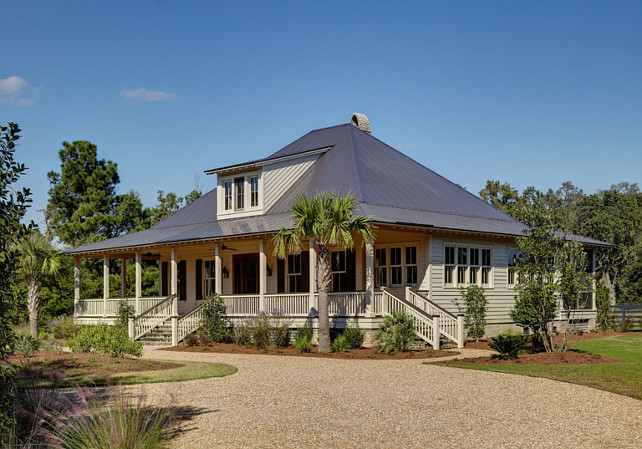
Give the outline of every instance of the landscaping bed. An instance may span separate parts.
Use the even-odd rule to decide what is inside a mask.
[[[448,366],[478,364],[515,364],[538,365],[573,365],[603,363],[619,363],[614,359],[593,354],[574,351],[573,350],[562,353],[548,353],[544,352],[540,353],[525,354],[521,354],[519,359],[510,359],[504,360],[496,358],[487,357],[475,358],[469,358],[452,361],[436,362],[423,362],[434,364],[447,364]]]
[[[404,351],[400,351],[388,354],[383,353],[376,347],[371,348],[351,349],[345,352],[323,353],[318,353],[316,346],[310,353],[300,353],[293,347],[268,348],[264,349],[250,346],[242,346],[231,343],[209,343],[200,345],[190,346],[183,345],[164,349],[165,350],[181,352],[248,354],[261,354],[282,356],[315,357],[343,359],[370,359],[377,360],[408,359],[422,359],[435,358],[456,355],[460,353],[453,351],[435,351],[431,349]]]

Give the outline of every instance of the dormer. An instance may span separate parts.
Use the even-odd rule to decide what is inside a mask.
[[[205,171],[207,175],[217,174],[217,220],[260,215],[266,213],[276,202],[322,154],[331,148],[326,147],[282,156],[276,154],[265,159]]]

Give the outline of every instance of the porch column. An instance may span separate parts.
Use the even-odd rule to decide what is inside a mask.
[[[316,272],[316,267],[317,259],[316,250],[314,244],[314,242],[311,238],[309,241],[309,314],[312,314],[312,310],[316,309],[315,292],[317,287],[316,283],[317,279]]]
[[[77,256],[74,260],[74,313],[76,309],[76,305],[80,299],[80,261]]]
[[[103,258],[103,317],[107,317],[107,300],[109,297],[109,257],[105,256]]]
[[[126,273],[127,259],[123,258],[121,258],[121,297],[126,299],[127,293],[126,287],[127,283],[126,278]]]
[[[265,242],[262,238],[259,242],[259,311],[265,311],[265,301],[266,279],[266,270],[267,260],[265,250]]]
[[[373,243],[366,243],[365,247],[366,259],[365,282],[366,291],[365,295],[366,295],[365,301],[366,305],[365,312],[366,316],[370,317],[374,316],[374,288],[375,284],[374,279],[374,247]]]
[[[141,288],[141,273],[142,255],[140,252],[136,252],[135,255],[135,308],[137,314],[141,312],[140,306]]]
[[[177,280],[178,282],[177,274],[178,276],[177,269],[178,267],[177,256],[175,248],[171,248],[170,279],[170,295],[177,295]]]
[[[215,293],[221,295],[222,295],[222,262],[220,245],[216,243],[215,248]]]

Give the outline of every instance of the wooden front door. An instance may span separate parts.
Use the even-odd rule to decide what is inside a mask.
[[[255,253],[251,254],[245,254],[233,255],[233,272],[234,294],[257,294],[259,286],[258,284],[259,278],[259,255]]]

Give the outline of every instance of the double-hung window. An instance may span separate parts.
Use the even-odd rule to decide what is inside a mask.
[[[444,285],[451,286],[480,285],[490,287],[492,283],[491,250],[483,247],[466,245],[445,245],[444,250]]]
[[[234,179],[234,185],[236,193],[236,204],[235,206],[236,210],[240,210],[244,209],[245,201],[245,178],[242,177]]]
[[[418,281],[417,256],[417,246],[413,245],[396,245],[392,244],[381,247],[375,247],[375,274],[376,286],[380,287],[385,286],[391,286],[396,287],[406,285],[416,285]]]
[[[259,203],[259,177],[257,176],[254,176],[250,177],[250,206],[253,207],[258,207]]]
[[[224,207],[226,211],[228,210],[232,210],[233,208],[233,182],[230,180],[224,182]]]
[[[520,255],[519,251],[515,250],[508,250],[508,284],[513,286],[516,282],[516,277],[517,279],[516,270],[517,260],[519,259]]]
[[[301,291],[302,281],[302,266],[301,253],[297,254],[288,254],[288,276],[289,292],[293,293]]]
[[[261,207],[262,195],[261,191],[262,187],[261,175],[256,173],[252,173],[244,175],[222,179],[221,183],[222,191],[222,196],[221,200],[223,204],[221,211],[228,213],[236,211],[243,212],[253,212]]]
[[[203,282],[204,282],[206,297],[215,293],[215,260],[205,260],[204,263]]]
[[[336,292],[346,291],[347,280],[346,261],[346,255],[345,251],[336,251],[331,253],[331,260],[332,282],[332,290]]]

